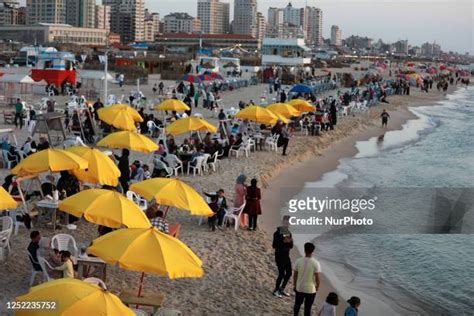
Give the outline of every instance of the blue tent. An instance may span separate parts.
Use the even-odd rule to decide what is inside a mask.
[[[290,90],[290,93],[313,93],[313,89],[310,87],[306,85],[300,84],[296,85]]]

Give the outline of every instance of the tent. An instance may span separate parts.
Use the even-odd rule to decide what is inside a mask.
[[[24,74],[5,74],[0,77],[0,93],[7,97],[17,96],[25,94],[31,94],[33,91],[34,80],[29,76]]]
[[[81,83],[81,93],[89,97],[94,97],[89,93],[97,93],[97,96],[103,94],[104,80],[106,76],[104,71],[88,70],[81,70],[76,73],[77,77],[77,81]],[[107,73],[107,81],[113,81],[114,77],[109,73]]]

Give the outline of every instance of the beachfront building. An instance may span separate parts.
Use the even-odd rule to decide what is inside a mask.
[[[13,25],[20,24],[18,18],[20,5],[18,0],[0,0],[0,25]]]
[[[265,37],[266,31],[266,23],[264,15],[260,12],[258,12],[257,15],[257,31],[256,38],[260,40],[261,41]]]
[[[322,33],[323,21],[323,17],[322,10],[318,8],[314,7],[309,7],[307,6],[304,11],[304,17],[303,24],[305,28],[306,36],[306,40],[307,44],[317,46],[322,46],[324,43]]]
[[[435,57],[439,57],[441,54],[441,46],[435,43],[431,43],[427,42],[421,45],[421,55],[425,57],[431,58]]]
[[[344,45],[352,50],[368,50],[372,48],[372,39],[367,37],[363,37],[357,36],[352,35],[343,41]]]
[[[230,4],[228,3],[221,2],[218,0],[198,0],[198,12],[197,16],[201,22],[201,29],[202,33],[207,34],[224,34],[229,32],[229,21]]]
[[[32,25],[37,23],[66,24],[66,4],[64,0],[27,0],[26,4],[27,6],[27,24]]]
[[[59,43],[63,44],[68,43],[87,46],[105,46],[107,43],[107,32],[105,29],[87,28],[79,28],[64,24],[56,24],[40,23],[35,25],[24,25],[0,26],[0,33],[3,37],[26,43],[36,43],[39,45],[46,44]]]
[[[164,18],[164,33],[199,33],[201,30],[201,21],[198,19],[193,17],[187,13],[181,12],[177,12],[168,14]]]
[[[409,48],[408,45],[408,40],[400,40],[394,43],[393,42],[393,46],[396,54],[403,55],[407,55],[408,53]]]
[[[95,20],[94,25],[95,23],[95,28],[101,29],[105,29],[110,32],[110,18],[111,10],[110,6],[100,5],[96,5],[95,12]]]
[[[160,17],[158,13],[151,13],[146,10],[145,15],[145,41],[150,42],[154,42],[154,40],[155,36],[159,33],[160,23]]]
[[[336,46],[341,46],[342,44],[342,32],[338,25],[333,25],[331,28],[331,45]]]
[[[120,34],[122,42],[126,43],[133,42],[139,42],[145,40],[145,11],[144,4],[145,0],[103,0],[102,5],[109,5],[111,8],[111,13],[110,26],[112,32]]]
[[[266,37],[277,38],[281,38],[283,37],[284,15],[283,9],[279,8],[271,7],[268,10],[267,18],[268,16],[266,31]]]
[[[68,24],[77,27],[95,28],[95,0],[64,0],[66,8],[66,24]]]
[[[262,66],[272,66],[276,65],[285,66],[293,66],[306,65],[311,63],[310,52],[311,50],[305,44],[305,40],[295,38],[291,39],[273,38],[264,38],[262,43],[261,56],[261,60]]]
[[[233,29],[233,33],[236,34],[250,35],[257,38],[258,26],[257,13],[257,0],[234,0],[234,12]]]
[[[245,50],[253,52],[259,48],[259,40],[249,35],[227,34],[200,34],[178,33],[165,33],[158,35],[155,39],[158,47],[162,47],[165,52],[173,51],[175,52],[192,53],[201,48],[208,49],[225,49],[236,45]]]

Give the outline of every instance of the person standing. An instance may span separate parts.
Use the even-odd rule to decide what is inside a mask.
[[[119,161],[118,164],[118,170],[119,168],[121,174],[119,178],[119,181],[122,187],[123,192],[125,195],[129,187],[128,183],[130,180],[129,153],[130,155],[130,153],[128,149],[124,149],[122,150],[122,154],[121,156],[115,155],[115,158]]]
[[[241,174],[241,175],[237,177],[236,182],[234,189],[234,206],[235,208],[239,208],[245,203],[245,199],[247,191],[247,188],[245,184],[247,177],[243,174]],[[244,228],[249,226],[248,225],[248,215],[243,212],[241,213],[240,222],[240,227]]]
[[[323,304],[318,314],[318,316],[336,316],[336,307],[339,303],[339,299],[337,294],[333,292],[330,292],[327,297],[326,300]]]
[[[309,242],[304,245],[305,256],[296,260],[293,277],[293,281],[295,294],[294,315],[298,316],[302,304],[304,303],[304,316],[311,316],[311,309],[320,286],[320,275],[321,271],[320,264],[317,260],[312,257],[315,248],[314,244]]]
[[[275,260],[278,270],[278,275],[273,295],[280,298],[283,296],[291,296],[284,291],[287,284],[291,277],[292,273],[292,269],[290,255],[290,251],[293,247],[293,241],[291,232],[289,230],[289,222],[290,216],[284,215],[282,222],[282,226],[278,227],[276,231],[274,232],[272,246],[275,250]]]
[[[163,82],[160,82],[158,86],[159,90],[159,95],[163,95],[164,93],[164,86]]]
[[[380,116],[382,120],[382,128],[387,128],[388,120],[390,117],[389,113],[384,109]]]
[[[257,223],[258,215],[262,214],[260,202],[261,198],[261,193],[260,188],[257,187],[257,179],[251,179],[251,185],[247,188],[246,201],[246,205],[244,211],[248,215],[249,219],[249,226],[248,231],[255,231],[257,227]]]
[[[18,122],[19,120],[20,129],[22,129],[23,125],[23,105],[20,99],[18,98],[16,103],[15,106],[15,110],[14,123],[16,128],[18,128]]]
[[[118,79],[119,87],[122,88],[124,83],[124,74],[122,73],[120,73],[118,77]]]
[[[98,111],[99,109],[104,107],[104,104],[102,103],[100,98],[98,98],[96,102],[93,105],[94,113],[94,117],[97,123],[101,122],[100,121],[99,114],[98,116]]]

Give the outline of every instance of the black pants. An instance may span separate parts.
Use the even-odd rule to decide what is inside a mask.
[[[249,219],[249,229],[251,229],[255,230],[257,227],[257,221],[258,215],[249,215],[251,214],[248,215]]]
[[[119,178],[119,181],[121,185],[123,190],[123,194],[125,195],[129,188],[128,180],[126,179]]]
[[[275,290],[273,291],[279,291],[277,290],[283,291],[291,277],[292,273],[291,258],[287,255],[283,256],[281,255],[275,255],[275,260],[278,270],[278,276],[276,281]]]
[[[298,316],[300,308],[304,301],[304,316],[310,316],[311,314],[311,309],[315,299],[316,295],[316,293],[309,294],[296,291],[295,301],[294,310],[294,316]]]
[[[20,129],[23,127],[23,123],[22,114],[20,113],[15,113],[14,121],[15,127],[18,127],[18,121],[19,119]]]
[[[278,140],[278,147],[283,147],[283,155],[287,154],[286,153],[286,150],[288,146],[289,142],[289,139],[288,138],[280,137]]]

